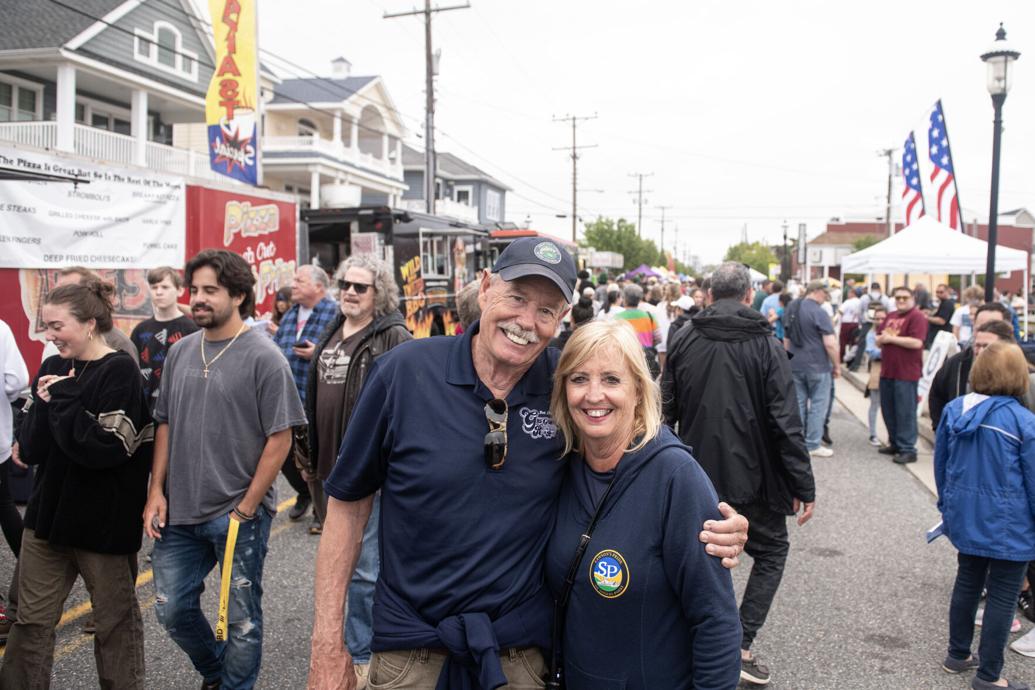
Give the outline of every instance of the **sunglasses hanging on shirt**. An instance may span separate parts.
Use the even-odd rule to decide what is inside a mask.
[[[507,403],[501,399],[492,399],[485,404],[484,411],[490,429],[484,438],[484,451],[486,463],[492,470],[500,470],[505,462],[507,450],[507,434],[506,430],[508,415]]]

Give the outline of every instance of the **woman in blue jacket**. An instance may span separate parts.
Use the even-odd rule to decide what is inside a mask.
[[[975,360],[970,375],[972,392],[947,404],[938,428],[935,451],[935,472],[944,531],[959,552],[957,576],[951,600],[948,655],[942,667],[952,674],[977,668],[971,687],[977,690],[998,688],[1025,689],[1029,686],[1000,680],[1004,650],[1027,562],[1035,559],[1035,416],[1020,403],[1029,386],[1028,368],[1022,350],[1013,343],[997,342],[988,346]],[[970,649],[982,586],[987,587],[987,599],[978,654],[973,656]]]
[[[730,575],[718,559],[708,555],[696,536],[703,521],[720,519],[717,496],[707,476],[678,438],[661,423],[660,392],[652,379],[634,331],[624,322],[594,322],[573,332],[556,368],[550,414],[565,437],[569,466],[546,559],[547,581],[555,597],[564,602],[568,574],[573,574],[566,610],[558,610],[558,634],[564,679],[569,690],[652,689],[733,689],[739,682],[741,628]],[[576,555],[581,535],[591,533],[590,542]]]

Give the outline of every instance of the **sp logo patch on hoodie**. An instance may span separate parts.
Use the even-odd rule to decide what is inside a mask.
[[[590,570],[590,583],[594,590],[601,596],[608,599],[613,599],[619,597],[628,589],[630,578],[629,568],[621,554],[611,549],[599,552],[592,560]]]

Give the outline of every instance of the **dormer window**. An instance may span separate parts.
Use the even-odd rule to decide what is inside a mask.
[[[159,20],[155,22],[151,32],[136,28],[135,34],[134,57],[137,61],[143,62],[164,71],[193,82],[198,82],[198,55],[183,46],[183,37],[179,29],[169,22]]]
[[[161,64],[171,68],[176,68],[178,42],[179,36],[170,27],[162,27],[156,26],[156,31],[158,48],[157,53],[157,60]]]

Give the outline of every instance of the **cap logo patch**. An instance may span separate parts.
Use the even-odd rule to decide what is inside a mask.
[[[593,558],[590,569],[590,582],[593,589],[601,596],[608,599],[613,599],[622,595],[628,589],[630,578],[629,569],[622,555],[616,551],[608,549],[600,552]]]
[[[562,257],[560,250],[554,243],[546,241],[537,244],[533,250],[534,255],[541,260],[550,264],[560,264]]]

